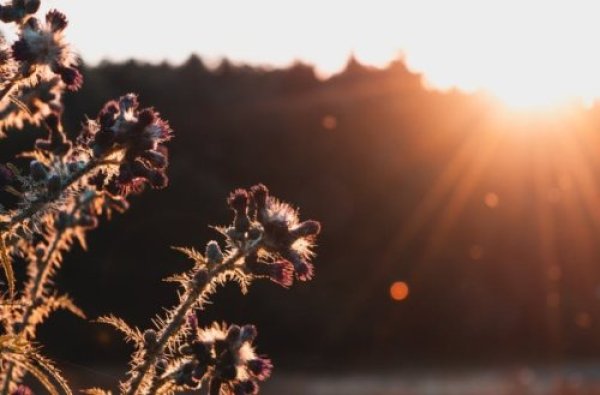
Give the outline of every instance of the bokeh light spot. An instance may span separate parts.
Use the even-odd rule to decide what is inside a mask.
[[[398,281],[391,284],[390,289],[390,296],[393,300],[398,301],[402,301],[406,299],[408,297],[409,293],[409,289],[408,284],[402,281]]]
[[[326,130],[335,130],[337,127],[338,122],[336,117],[332,115],[327,115],[323,117],[322,122],[322,127]]]
[[[496,193],[490,192],[485,195],[484,200],[485,205],[490,208],[496,208],[499,204],[499,197]]]

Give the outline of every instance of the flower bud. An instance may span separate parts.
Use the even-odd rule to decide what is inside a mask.
[[[257,358],[248,361],[247,366],[250,372],[256,377],[260,380],[264,380],[270,376],[272,371],[273,365],[269,359],[261,358]]]
[[[222,251],[218,243],[214,240],[207,243],[205,254],[206,261],[210,264],[219,264],[223,262],[224,256]]]
[[[229,327],[226,337],[225,341],[230,344],[230,346],[238,347],[239,345],[241,332],[241,328],[237,325],[233,325]]]
[[[25,11],[29,14],[35,14],[38,10],[40,6],[41,2],[40,0],[27,0],[25,4]]]
[[[317,221],[311,220],[307,220],[297,225],[290,230],[290,235],[295,239],[303,237],[315,236],[320,233],[321,229],[321,224]]]
[[[248,342],[250,343],[254,341],[257,335],[257,331],[256,326],[248,324],[250,325],[245,325],[241,328],[240,339],[243,342]]]
[[[150,349],[154,347],[157,343],[158,336],[156,331],[152,329],[148,329],[144,331],[143,336],[144,344],[147,349]]]
[[[56,10],[52,10],[46,14],[46,21],[51,28],[55,32],[59,32],[63,30],[67,27],[68,22],[66,16],[62,13]]]
[[[267,187],[263,184],[259,184],[254,186],[251,188],[251,194],[256,205],[258,209],[264,208],[269,195],[269,191]]]

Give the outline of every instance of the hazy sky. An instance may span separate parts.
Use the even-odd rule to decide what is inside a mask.
[[[504,0],[496,1],[434,0],[307,0],[297,1],[275,0],[44,0],[45,8],[58,8],[70,16],[69,37],[86,61],[95,62],[104,58],[121,60],[133,57],[151,61],[169,60],[177,64],[195,52],[211,61],[225,55],[233,60],[261,64],[287,65],[297,58],[314,64],[326,74],[342,67],[352,50],[362,62],[381,65],[403,53],[412,69],[425,72],[429,83],[444,88],[455,85],[467,89],[485,88],[510,101],[534,102],[543,99],[548,102],[573,97],[591,98],[600,95],[600,1]]]

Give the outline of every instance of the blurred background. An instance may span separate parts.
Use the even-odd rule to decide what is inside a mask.
[[[275,361],[274,378],[265,385],[265,394],[600,394],[600,105],[596,104],[598,78],[585,24],[574,16],[589,14],[577,4],[565,8],[577,14],[553,13],[530,3],[522,9],[509,2],[502,22],[510,25],[512,12],[523,23],[511,30],[501,23],[490,27],[499,39],[491,42],[480,19],[485,48],[478,52],[469,31],[468,2],[461,2],[437,29],[430,23],[423,43],[386,29],[374,30],[379,36],[359,44],[325,40],[335,57],[320,60],[317,52],[289,60],[282,47],[266,42],[281,58],[258,49],[250,57],[217,38],[245,35],[242,28],[217,37],[193,35],[192,30],[170,35],[168,28],[159,33],[188,55],[160,55],[161,42],[148,38],[158,49],[146,56],[136,53],[142,46],[122,32],[120,23],[104,19],[107,38],[121,34],[122,39],[112,50],[73,39],[84,57],[85,88],[66,97],[67,130],[75,135],[86,115],[93,118],[106,101],[128,92],[139,92],[141,104],[156,106],[177,133],[170,146],[169,188],[133,197],[131,209],[89,234],[89,253],[77,248],[68,256],[56,282],[73,297],[91,319],[111,312],[145,328],[155,314],[176,303],[175,286],[160,279],[188,268],[191,263],[168,246],[202,246],[219,235],[207,226],[226,224],[232,218],[224,199],[231,190],[264,182],[273,194],[300,207],[302,217],[321,220],[324,225],[317,252],[315,280],[285,290],[272,284],[257,282],[245,298],[234,284],[223,288],[200,318],[202,322],[254,323],[259,327],[258,348]],[[48,354],[64,366],[73,381],[100,386],[122,376],[130,350],[116,331],[60,312],[41,329],[40,338]],[[132,35],[153,34],[153,24],[169,20],[168,6],[155,2],[137,3],[136,14],[122,13],[141,20]],[[106,12],[107,5],[47,1],[71,15],[75,34],[84,30],[86,13]],[[3,162],[22,147],[30,147],[37,134],[14,132],[0,153]],[[376,1],[359,27],[368,33],[381,17],[383,26],[395,26],[382,3]],[[579,35],[556,41],[541,28],[566,19]],[[352,25],[352,8],[334,8],[329,27]],[[380,36],[395,44],[379,62],[364,49],[375,48]],[[452,21],[466,27],[467,46],[456,45]],[[281,11],[265,14],[258,3],[254,23],[283,17]],[[410,54],[411,46],[433,55],[449,42],[452,48],[437,58]],[[193,47],[199,41],[221,43],[223,53]],[[393,15],[410,20],[411,1]],[[521,52],[501,52],[504,37]],[[409,44],[405,56],[398,56],[404,37]],[[465,80],[469,70],[479,70],[478,79]],[[162,21],[151,20],[157,9],[163,13]],[[124,60],[119,49],[132,55],[137,60]],[[487,55],[500,51],[495,64]],[[218,58],[228,52],[236,61]]]

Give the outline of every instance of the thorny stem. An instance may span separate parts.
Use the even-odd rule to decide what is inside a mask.
[[[19,76],[17,75],[5,85],[5,86],[0,92],[0,102],[2,101],[11,93],[19,79]]]
[[[55,236],[47,252],[45,259],[40,263],[40,267],[33,282],[31,298],[31,302],[27,307],[22,317],[20,335],[25,329],[28,321],[36,306],[36,300],[40,293],[44,288],[50,276],[53,265],[49,264],[50,261],[57,249],[66,229],[61,229]],[[45,208],[50,202],[46,196],[41,196],[35,200],[25,209],[13,216],[9,222],[1,224],[0,231],[5,231],[11,229],[17,225],[32,217]],[[82,168],[78,171],[72,174],[62,185],[58,196],[62,195],[65,191],[85,175],[96,167],[105,164],[106,159],[92,159]],[[1,394],[7,395],[9,391],[15,364],[11,362],[7,367]],[[72,213],[80,207],[81,201],[73,209]],[[1,97],[3,92],[0,92]]]
[[[143,358],[144,362],[135,368],[129,381],[126,385],[127,390],[124,395],[135,395],[151,367],[152,367],[158,357],[164,350],[170,339],[178,333],[184,325],[189,312],[196,306],[202,309],[202,304],[200,298],[207,290],[213,279],[222,273],[232,269],[240,258],[254,251],[257,247],[253,247],[251,251],[245,251],[245,253],[238,249],[229,256],[224,262],[209,269],[207,283],[198,285],[191,281],[191,286],[186,293],[168,324],[161,332],[156,344],[152,349],[146,350]]]
[[[28,304],[20,320],[20,329],[16,335],[20,335],[26,331],[29,319],[34,310],[38,305],[37,300],[41,295],[52,273],[53,266],[52,261],[53,256],[57,251],[67,228],[63,227],[55,234],[44,258],[38,264],[38,270],[33,280],[33,285],[30,292],[30,297],[31,303]],[[12,361],[7,367],[2,390],[2,395],[7,395],[12,381],[12,377],[15,365]],[[85,200],[77,203],[73,208],[69,214],[72,215],[84,204],[88,202]]]
[[[42,195],[30,203],[27,208],[19,212],[11,218],[9,222],[2,224],[5,230],[11,229],[15,226],[36,215],[40,211],[42,210],[51,202],[46,195]],[[92,159],[85,166],[73,174],[62,183],[61,190],[58,194],[58,196],[62,195],[69,187],[81,179],[86,174],[100,164],[102,162]]]

